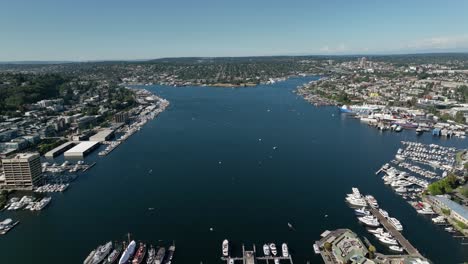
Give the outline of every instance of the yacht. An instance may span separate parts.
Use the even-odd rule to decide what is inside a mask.
[[[369,211],[364,208],[366,207],[363,207],[359,209],[355,209],[355,213],[356,215],[365,216],[369,216],[370,214],[370,212]]]
[[[437,216],[439,217],[432,218],[432,221],[437,224],[441,224],[446,222],[445,219],[445,217],[443,216]]]
[[[379,236],[379,241],[381,241],[383,243],[391,245],[398,245],[398,242],[394,239],[383,236],[381,236],[380,238]]]
[[[359,197],[361,197],[361,195],[359,189],[355,187],[352,187],[352,190],[353,194]]]
[[[390,224],[394,227],[395,227],[396,230],[401,231],[403,230],[403,226],[401,225],[400,221],[393,217],[389,217],[388,220]]]
[[[275,256],[277,255],[277,251],[276,246],[274,243],[270,243],[269,248],[270,246],[271,253]]]
[[[365,200],[361,198],[347,197],[346,199],[348,202],[349,203],[354,206],[364,207],[368,205],[367,204]]]
[[[404,187],[399,187],[395,189],[396,192],[401,193],[406,193],[407,191],[408,190]]]
[[[166,251],[167,250],[163,247],[160,247],[158,250],[156,255],[155,258],[154,264],[161,264],[164,258]]]
[[[429,207],[425,207],[419,210],[416,211],[420,214],[435,214],[435,212]]]
[[[314,243],[313,247],[315,255],[316,254],[320,254],[320,250],[318,245],[315,243]]]
[[[109,242],[104,245],[100,246],[97,250],[90,263],[93,264],[97,264],[103,261],[105,257],[107,257],[110,252],[112,249],[112,242]]]
[[[118,263],[121,264],[126,264],[133,255],[135,251],[136,246],[136,242],[133,240],[132,240],[127,247],[120,258]]]
[[[287,244],[285,243],[283,243],[282,246],[282,253],[283,257],[289,257],[289,253]]]
[[[366,195],[365,198],[369,205],[374,208],[378,208],[379,207],[376,199],[371,195]]]
[[[380,234],[384,232],[384,229],[382,228],[378,228],[376,229],[368,229],[368,233],[369,232],[373,234]]]
[[[394,246],[389,246],[389,249],[393,251],[399,252],[403,252],[403,248],[401,247],[400,247],[393,245]]]
[[[229,243],[227,239],[225,239],[222,244],[222,253],[224,257],[225,255],[225,257],[229,255]]]
[[[377,227],[381,225],[380,224],[378,220],[372,216],[366,216],[362,217],[358,217],[358,220],[366,225],[373,227]]]
[[[379,212],[386,218],[390,217],[389,216],[388,212],[382,209],[379,209]]]
[[[264,244],[263,247],[263,251],[265,256],[269,256],[270,254],[270,249],[268,245],[266,244]]]
[[[84,262],[82,263],[87,264],[91,263],[91,261],[93,258],[96,252],[96,250],[95,250],[91,251],[91,252],[84,261]]]

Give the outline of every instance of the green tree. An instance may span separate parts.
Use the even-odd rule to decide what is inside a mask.
[[[330,251],[331,251],[332,247],[332,244],[328,242],[325,242],[324,245],[325,250]]]

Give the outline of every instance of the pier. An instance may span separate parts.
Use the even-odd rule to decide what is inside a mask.
[[[245,245],[243,243],[242,248],[242,257],[234,257],[230,256],[226,257],[222,257],[220,258],[228,264],[229,264],[231,260],[238,264],[242,263],[243,264],[254,264],[259,263],[274,264],[275,259],[277,259],[282,263],[286,263],[293,264],[292,255],[291,257],[290,251],[287,257],[283,257],[281,254],[281,250],[278,251],[278,255],[276,256],[271,256],[273,255],[267,256],[257,257],[256,254],[257,253],[255,243],[253,246],[252,250],[247,250],[245,249]]]
[[[423,258],[423,257],[415,247],[397,230],[388,221],[377,209],[371,207],[369,210],[371,211],[371,212],[379,221],[385,228],[399,243],[405,250],[409,255],[418,257]]]

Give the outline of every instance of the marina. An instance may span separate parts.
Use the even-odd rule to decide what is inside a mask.
[[[10,218],[20,222],[0,243],[5,259],[15,259],[15,264],[42,262],[57,264],[65,262],[81,263],[92,250],[106,243],[127,240],[120,235],[126,230],[131,230],[136,242],[143,241],[157,248],[159,239],[168,242],[163,245],[167,250],[171,240],[177,241],[174,263],[227,263],[220,260],[222,239],[228,238],[233,245],[233,256],[242,258],[241,243],[246,245],[246,251],[252,251],[252,244],[256,244],[256,256],[263,257],[263,244],[274,242],[279,254],[281,242],[287,242],[294,263],[322,263],[321,254],[314,254],[313,243],[325,229],[350,228],[361,237],[370,235],[359,223],[353,211],[342,201],[353,185],[375,197],[379,205],[403,223],[403,234],[419,252],[435,263],[461,263],[467,259],[466,250],[451,234],[419,214],[378,177],[372,175],[383,165],[393,159],[403,140],[460,148],[466,144],[458,139],[442,140],[426,133],[417,138],[415,134],[405,130],[400,133],[380,133],[349,118],[341,118],[334,107],[315,108],[291,92],[293,88],[310,79],[292,79],[276,84],[248,89],[220,89],[205,87],[173,87],[149,86],[145,88],[169,100],[172,104],[165,111],[105,158],[100,158],[97,150],[84,158],[86,164],[99,163],[93,169],[81,173],[64,194],[51,194],[53,199],[40,215],[26,211],[3,211],[0,220]],[[29,254],[17,254],[15,249],[22,247]],[[56,241],[76,241],[73,247]],[[382,246],[379,241],[372,241],[377,247]],[[288,222],[294,226],[295,231],[288,226]],[[321,186],[333,186],[332,190]]]
[[[271,252],[263,250],[263,256],[257,256],[257,252],[257,248],[255,244],[253,244],[251,250],[247,249],[243,243],[242,245],[242,257],[226,256],[222,255],[221,260],[225,261],[228,264],[242,263],[242,264],[269,263],[273,264],[286,263],[293,264],[292,256],[289,252],[287,247],[282,246],[281,251],[283,252],[280,254]],[[266,244],[271,250],[271,245],[276,245],[272,243]],[[275,247],[272,248],[276,251]],[[284,242],[283,245],[287,245]]]
[[[166,247],[159,242],[157,247],[152,247],[154,246],[141,241],[137,241],[130,239],[130,234],[128,234],[128,240],[124,241],[109,241],[100,245],[89,253],[84,259],[83,264],[98,264],[102,263],[105,264],[140,264],[144,263],[149,264],[169,264],[173,262],[173,260],[176,248],[174,243]]]
[[[375,201],[366,203],[361,209],[355,209],[356,214],[365,216],[358,217],[359,221],[365,225],[374,228],[378,227],[382,225],[388,233],[385,233],[383,229],[369,229],[368,231],[372,233],[383,243],[389,245],[389,248],[394,251],[406,251],[409,255],[421,258],[424,258],[415,247],[399,232],[403,230],[403,227],[397,219],[389,216],[388,212],[378,207],[376,200]],[[346,199],[352,205],[354,205],[352,201],[360,199],[364,200],[358,189],[353,187],[351,192]],[[401,250],[396,246],[401,245]]]

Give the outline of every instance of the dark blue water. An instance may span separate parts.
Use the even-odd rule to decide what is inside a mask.
[[[315,108],[293,93],[295,87],[314,78],[295,78],[275,85],[238,89],[198,87],[185,87],[181,88],[154,86],[149,89],[172,102],[167,110],[105,158],[98,158],[95,153],[86,159],[99,161],[96,166],[78,179],[66,193],[56,195],[48,208],[37,215],[29,212],[1,213],[0,218],[8,216],[21,220],[21,224],[6,236],[0,238],[1,263],[80,263],[96,245],[109,240],[123,239],[128,231],[134,238],[156,244],[176,242],[175,263],[220,263],[221,241],[227,237],[240,250],[241,243],[261,245],[266,242],[288,242],[296,263],[322,263],[320,258],[313,254],[312,245],[326,229],[349,228],[370,238],[381,250],[385,250],[366,233],[344,201],[345,196],[353,186],[374,195],[382,206],[401,221],[405,227],[404,235],[425,255],[436,263],[458,263],[468,260],[468,251],[455,239],[415,211],[389,188],[373,173],[393,157],[401,140],[413,140],[467,148],[467,141],[435,139],[428,135],[416,138],[413,131],[399,133],[381,133],[352,119],[344,118],[333,107]],[[287,228],[288,221],[296,227],[295,233]]]

